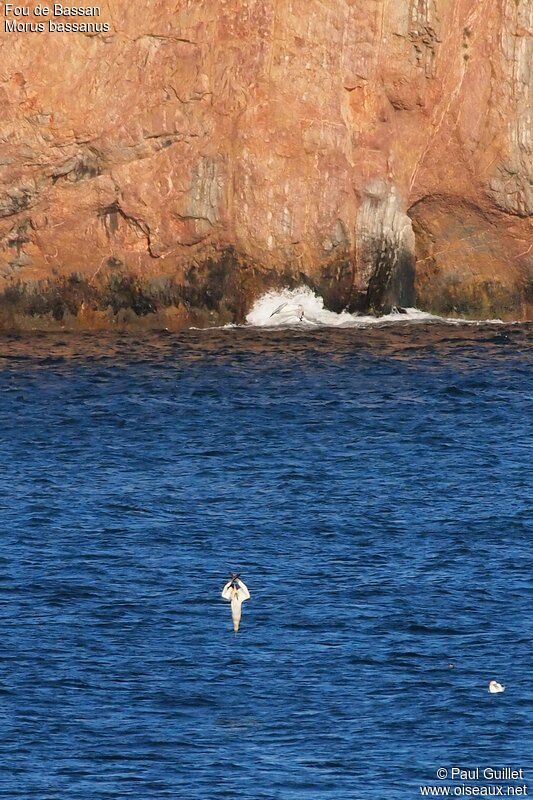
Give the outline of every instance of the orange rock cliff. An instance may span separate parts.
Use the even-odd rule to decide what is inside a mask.
[[[393,305],[412,305],[441,314],[531,319],[532,274],[531,43],[532,4],[526,0],[185,0],[144,3],[107,0],[86,16],[54,17],[54,22],[105,23],[104,28],[82,28],[82,32],[38,32],[7,30],[5,10],[0,35],[1,134],[0,139],[0,327],[112,328],[117,326],[178,327],[242,320],[256,297],[267,289],[307,284],[322,295],[328,308],[381,312]],[[25,4],[33,21],[34,1]]]

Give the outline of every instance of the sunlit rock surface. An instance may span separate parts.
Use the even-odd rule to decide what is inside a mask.
[[[383,312],[393,305],[414,305],[439,313],[519,319],[531,317],[531,215],[533,211],[531,140],[531,30],[533,7],[525,0],[205,0],[136,4],[108,0],[100,18],[110,24],[109,34],[0,33],[0,170],[0,325],[103,328],[121,325],[176,327],[242,320],[263,290],[306,283],[322,295],[330,309]]]

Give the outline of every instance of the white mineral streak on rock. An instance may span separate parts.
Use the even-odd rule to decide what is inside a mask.
[[[402,255],[410,255],[414,257],[415,240],[411,220],[401,206],[396,187],[387,184],[379,177],[369,182],[365,188],[362,203],[357,219],[356,236],[358,244],[359,266],[363,287],[367,284],[373,274],[377,264],[393,271]]]
[[[507,0],[504,6],[504,24],[501,30],[502,63],[509,95],[508,101],[515,110],[507,126],[507,155],[498,163],[489,183],[490,193],[499,206],[507,211],[522,216],[533,214],[533,146],[532,139],[533,117],[533,83],[532,79],[533,51],[533,4],[523,0]]]

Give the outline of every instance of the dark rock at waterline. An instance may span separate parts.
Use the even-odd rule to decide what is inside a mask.
[[[189,267],[180,283],[174,276],[162,275],[146,279],[126,271],[119,259],[108,259],[104,267],[91,279],[77,273],[33,281],[11,280],[0,295],[0,327],[5,330],[14,328],[73,329],[140,328],[179,329],[189,325],[202,326],[243,322],[254,301],[266,291],[307,286],[323,297],[327,308],[339,312],[343,310],[365,313],[387,313],[410,293],[404,292],[408,278],[399,272],[407,262],[390,254],[379,263],[367,293],[354,297],[351,282],[353,267],[347,258],[328,263],[315,279],[288,266],[280,275],[253,266],[240,258],[233,248],[227,249]]]

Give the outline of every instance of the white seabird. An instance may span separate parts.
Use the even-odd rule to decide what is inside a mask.
[[[300,323],[305,319],[305,310],[302,304],[300,302],[295,306],[287,301],[285,301],[278,306],[270,315],[270,319],[284,310],[286,315],[288,314],[291,315],[294,313]]]
[[[242,608],[242,603],[246,600],[250,599],[250,593],[247,587],[238,575],[232,575],[231,579],[226,583],[222,591],[222,597],[231,602],[231,609],[234,631],[238,632],[241,618]]]
[[[491,680],[489,683],[488,689],[489,693],[495,694],[496,693],[500,693],[505,691],[505,686],[499,683],[495,680]]]

